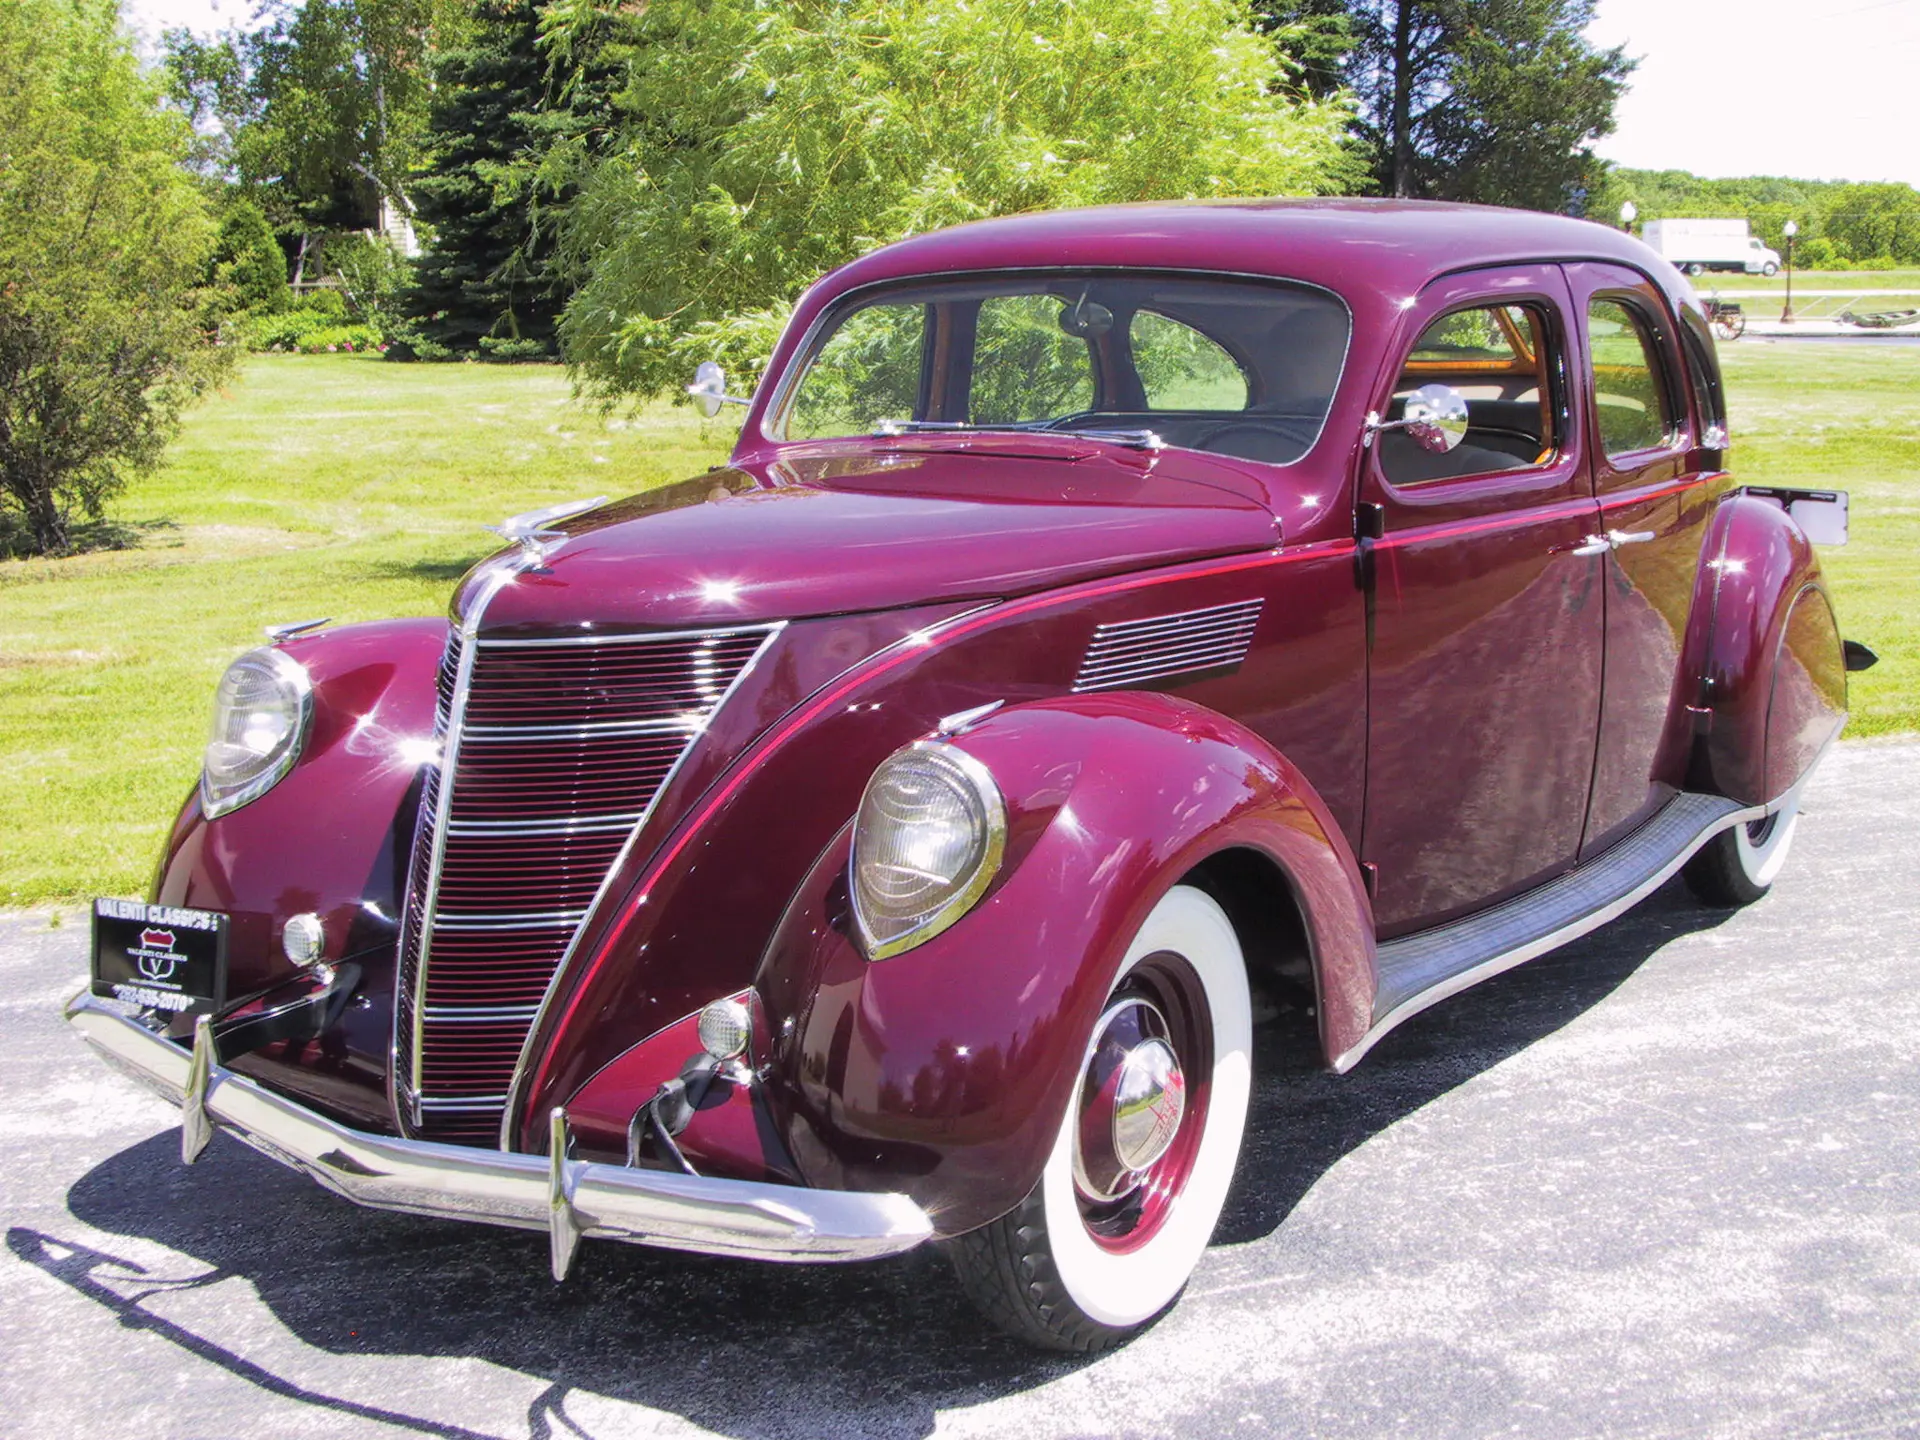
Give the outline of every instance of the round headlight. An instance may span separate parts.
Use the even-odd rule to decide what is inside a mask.
[[[205,753],[201,790],[203,811],[210,819],[227,813],[265,794],[293,765],[303,744],[311,715],[311,682],[305,669],[278,649],[259,649],[243,655],[230,666],[217,687],[211,734]]]
[[[852,908],[869,960],[894,956],[939,934],[962,917],[982,895],[997,871],[1005,847],[1005,807],[992,777],[978,759],[950,745],[922,741],[896,753],[880,766],[866,786],[855,827],[852,862]]]

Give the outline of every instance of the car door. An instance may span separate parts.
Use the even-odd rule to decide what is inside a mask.
[[[1564,267],[1581,326],[1582,403],[1591,437],[1589,457],[1609,550],[1603,562],[1606,622],[1604,685],[1591,803],[1582,843],[1582,858],[1596,853],[1635,828],[1672,796],[1681,777],[1671,728],[1684,708],[1676,699],[1681,651],[1713,498],[1706,453],[1695,444],[1696,422],[1689,416],[1679,333],[1664,299],[1645,277],[1621,266],[1587,263]]]
[[[1463,444],[1445,455],[1426,451],[1402,430],[1384,431],[1363,453],[1359,492],[1363,563],[1369,610],[1368,749],[1362,853],[1374,886],[1376,922],[1383,937],[1429,927],[1539,883],[1575,863],[1585,822],[1599,713],[1604,628],[1600,589],[1605,542],[1596,542],[1597,517],[1568,358],[1579,337],[1562,271],[1547,264],[1445,277],[1411,303],[1375,392],[1375,409],[1392,421],[1407,393],[1421,384],[1444,383],[1467,396],[1471,422]]]

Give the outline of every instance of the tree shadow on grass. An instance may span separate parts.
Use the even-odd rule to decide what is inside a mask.
[[[356,1209],[223,1135],[194,1168],[180,1168],[171,1130],[108,1158],[69,1189],[70,1213],[96,1230],[148,1239],[208,1267],[184,1278],[152,1277],[130,1260],[19,1227],[8,1233],[12,1253],[141,1328],[273,1394],[333,1412],[463,1440],[477,1433],[384,1404],[376,1367],[363,1397],[320,1394],[279,1378],[255,1357],[252,1330],[201,1336],[145,1308],[150,1295],[240,1276],[298,1341],[337,1354],[476,1358],[547,1382],[523,1420],[532,1437],[587,1433],[565,1407],[575,1389],[676,1413],[712,1432],[751,1439],[824,1434],[919,1438],[932,1432],[938,1413],[1034,1388],[1070,1373],[1085,1360],[1034,1353],[986,1329],[965,1304],[935,1250],[848,1267],[783,1267],[590,1243],[563,1286],[547,1280],[547,1238]],[[1346,1154],[1411,1113],[1579,1017],[1605,998],[1671,939],[1724,921],[1671,886],[1601,932],[1409,1021],[1347,1078],[1327,1075],[1304,1047],[1300,1012],[1261,1027],[1253,1118],[1241,1169],[1215,1244],[1245,1245],[1273,1234],[1312,1185]],[[1155,1363],[1151,1331],[1131,1364]]]
[[[180,530],[178,522],[166,517],[133,521],[105,518],[68,524],[66,549],[42,555],[36,548],[32,531],[17,513],[0,512],[0,559],[59,559],[90,553],[140,548],[158,536]]]
[[[477,563],[491,552],[491,548],[484,548],[466,557],[449,559],[425,558],[411,560],[380,558],[355,561],[350,568],[368,580],[433,582],[451,585],[460,579]]]

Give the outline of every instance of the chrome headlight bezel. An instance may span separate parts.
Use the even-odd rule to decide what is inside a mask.
[[[943,933],[972,909],[999,874],[1007,839],[1006,805],[986,765],[956,745],[935,741],[918,741],[890,755],[875,771],[865,787],[855,821],[849,867],[849,888],[853,918],[866,957],[872,962],[897,956]],[[910,765],[936,776],[964,806],[973,833],[966,864],[921,907],[902,914],[880,914],[870,886],[863,882],[863,858],[887,848],[879,842],[883,828],[902,824],[885,816],[880,805],[901,767]]]
[[[200,798],[202,813],[210,820],[230,813],[268,793],[290,771],[302,753],[311,727],[313,710],[313,686],[307,669],[278,648],[265,647],[247,652],[231,662],[216,688],[211,730],[201,769]],[[289,721],[285,734],[235,780],[215,780],[214,746],[222,744],[232,706],[230,682],[247,671],[271,681]]]

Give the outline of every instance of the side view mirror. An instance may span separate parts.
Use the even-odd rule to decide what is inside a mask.
[[[712,361],[706,361],[697,366],[694,382],[686,387],[686,393],[693,398],[705,417],[710,418],[716,417],[724,404],[745,406],[749,404],[748,399],[732,396],[726,393],[725,373],[720,365]]]
[[[1408,396],[1403,407],[1403,418],[1396,421],[1382,421],[1376,411],[1367,417],[1365,439],[1370,445],[1377,434],[1392,430],[1404,430],[1425,450],[1436,453],[1448,453],[1462,443],[1470,423],[1467,401],[1457,390],[1443,384],[1430,384],[1419,387]]]

